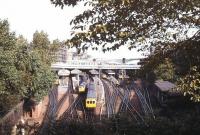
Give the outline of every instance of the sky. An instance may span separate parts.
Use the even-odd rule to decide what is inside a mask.
[[[65,40],[70,37],[71,28],[70,24],[69,26],[71,20],[77,15],[84,11],[86,8],[81,4],[75,7],[65,7],[62,11],[62,9],[51,4],[50,0],[0,0],[0,18],[1,20],[6,19],[9,21],[11,31],[13,31],[18,35],[23,35],[29,42],[30,40],[31,42],[33,33],[37,30],[40,31],[42,30],[48,34],[50,40],[58,39],[62,41],[63,40]],[[142,55],[135,50],[130,51],[125,47],[121,47],[120,50],[116,50],[118,51],[104,53],[100,51],[94,51],[90,50],[87,52],[93,56],[93,57],[98,58],[108,59],[119,58],[136,58],[143,57]]]

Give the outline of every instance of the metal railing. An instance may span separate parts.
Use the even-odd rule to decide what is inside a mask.
[[[55,63],[51,65],[52,69],[139,69],[140,67],[140,65],[136,64],[112,64],[100,62],[87,61],[83,61],[79,60],[77,61],[71,60],[73,61],[66,61],[65,63],[59,62],[60,63]]]

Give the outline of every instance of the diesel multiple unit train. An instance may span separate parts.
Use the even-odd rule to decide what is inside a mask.
[[[96,108],[96,104],[97,100],[96,102],[97,97],[96,99],[96,93],[95,86],[94,82],[91,82],[88,84],[87,91],[86,106],[86,108]]]
[[[85,82],[85,80],[81,80],[79,85],[78,92],[81,94],[86,94],[86,98],[85,103],[86,108],[91,109],[96,108],[96,101],[97,103],[96,99],[97,101],[95,86],[94,82],[92,81],[88,83]]]
[[[79,85],[78,91],[80,92],[78,93],[84,93],[86,90],[87,83],[85,82],[81,82]]]

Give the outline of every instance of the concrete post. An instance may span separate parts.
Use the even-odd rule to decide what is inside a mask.
[[[79,87],[79,82],[80,80],[79,75],[81,74],[77,74],[78,81],[78,85]]]
[[[98,84],[99,86],[99,81],[101,77],[101,69],[99,69],[99,75]]]

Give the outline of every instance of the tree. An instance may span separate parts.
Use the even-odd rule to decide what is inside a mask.
[[[167,80],[172,82],[175,81],[175,69],[173,63],[170,61],[172,60],[167,58],[165,59],[164,60],[161,64],[160,63],[156,69],[154,69],[155,74],[157,78],[157,79],[162,80]]]
[[[143,50],[151,48],[155,48],[154,54],[150,55],[147,62],[142,68],[143,76],[150,76],[150,80],[153,80],[154,76],[153,70],[162,66],[163,62],[166,58],[170,59],[175,67],[175,73],[181,77],[189,75],[192,67],[197,67],[197,71],[199,72],[199,36],[192,38],[187,37],[188,31],[191,27],[200,30],[200,4],[199,0],[183,0],[185,1],[177,0],[94,0],[90,1],[84,0],[50,0],[54,5],[62,8],[65,6],[76,6],[79,2],[83,2],[85,5],[90,6],[90,8],[74,18],[71,23],[75,32],[72,33],[72,38],[67,41],[68,44],[81,48],[84,50],[92,46],[95,50],[99,44],[101,46],[103,51],[115,50],[124,45],[128,47],[129,49],[136,48]]]
[[[31,45],[33,50],[38,52],[39,55],[43,62],[49,65],[51,64],[51,60],[50,56],[51,58],[50,51],[50,42],[48,38],[48,34],[43,31],[40,32],[36,31],[33,35],[33,39]]]
[[[161,78],[169,80],[174,80],[178,86],[177,89],[185,95],[190,96],[192,101],[199,102],[200,100],[200,85],[199,81],[200,65],[199,66],[200,60],[200,43],[199,39],[200,35],[200,31],[198,31],[193,37],[187,40],[176,43],[170,44],[166,44],[162,46],[164,48],[160,49],[159,46],[155,49],[154,53],[153,53],[144,61],[141,69],[141,73],[144,75],[149,73],[153,71],[156,71],[157,78]],[[172,79],[174,75],[176,78]]]
[[[51,52],[55,52],[58,51],[59,48],[62,43],[63,42],[59,41],[59,39],[55,39],[57,40],[53,40],[51,44],[50,49]]]
[[[33,42],[32,40],[33,47],[34,49],[43,50],[48,50],[50,43],[49,39],[48,38],[48,34],[43,31],[40,32],[36,31],[33,35]]]
[[[52,71],[51,72],[51,67],[44,62],[43,61],[37,51],[28,51],[28,46],[23,46],[23,45],[17,50],[16,54],[18,58],[18,59],[16,62],[17,68],[20,73],[21,81],[21,94],[23,98],[29,99],[33,98],[34,100],[39,101],[46,95],[51,88],[54,79],[54,75]]]
[[[0,19],[0,108],[1,110],[0,115],[3,115],[16,104],[22,99],[33,99],[39,102],[43,96],[47,95],[47,94],[51,87],[54,79],[54,74],[51,70],[50,66],[41,56],[45,57],[45,53],[41,53],[43,50],[47,50],[43,43],[40,42],[36,45],[41,45],[44,47],[37,47],[40,49],[31,48],[29,43],[22,36],[16,37],[14,33],[10,32],[9,25],[8,21],[4,20],[2,22]],[[46,42],[45,37],[41,40]],[[41,49],[42,51],[37,51]]]
[[[57,39],[55,41],[54,39],[50,45],[50,51],[49,49],[50,53],[51,62],[52,62],[56,61],[57,57],[56,53],[58,52],[60,47],[61,47],[62,44],[65,44],[63,43]]]
[[[20,75],[17,69],[14,64],[15,59],[15,55],[14,51],[16,38],[15,37],[13,32],[12,34],[9,30],[9,26],[8,21],[5,20],[1,21],[0,19],[0,106],[1,110],[0,114],[2,115],[2,114],[6,113],[7,110],[13,106],[13,103],[11,102],[14,102],[19,99],[18,93],[19,93]]]
[[[29,100],[29,99],[33,99],[36,101],[40,101],[48,92],[51,88],[54,80],[54,74],[51,70],[50,64],[51,60],[51,57],[49,53],[49,46],[50,42],[48,38],[48,35],[42,31],[40,33],[36,31],[33,36],[33,40],[31,46],[21,35],[18,39],[16,43],[16,55],[17,59],[15,63],[17,68],[21,75],[20,74],[21,80],[21,96]]]
[[[184,95],[190,96],[192,100],[196,102],[200,102],[200,64],[199,66],[200,60],[200,52],[199,54],[200,48],[200,31],[198,31],[192,38],[186,41],[177,44],[175,51],[177,53],[173,53],[176,57],[175,56],[174,63],[176,64],[179,76],[180,76],[180,80],[178,82],[178,90],[179,90],[184,93]]]
[[[199,17],[199,13],[200,5],[199,0],[186,0],[182,1],[178,0],[95,0],[89,1],[83,0],[51,0],[52,3],[63,8],[65,6],[76,6],[80,1],[84,2],[85,5],[89,5],[91,8],[85,11],[81,14],[75,17],[71,22],[74,26],[73,28],[76,32],[72,33],[73,37],[66,43],[73,45],[77,47],[87,48],[90,46],[96,48],[95,44],[97,45],[101,45],[103,51],[110,50],[110,49],[114,50],[118,49],[122,45],[126,45],[130,49],[137,47],[140,49],[144,49],[152,45],[156,45],[163,42],[176,42],[187,38],[186,34],[188,29],[191,27],[195,27],[199,29],[200,20]],[[171,34],[170,29],[176,30]],[[110,48],[110,43],[112,45]]]
[[[178,88],[179,90],[184,93],[185,96],[190,96],[190,98],[191,100],[196,102],[200,102],[200,71],[196,69],[198,68],[196,66],[191,68],[189,73],[180,79],[178,85],[179,83]]]

